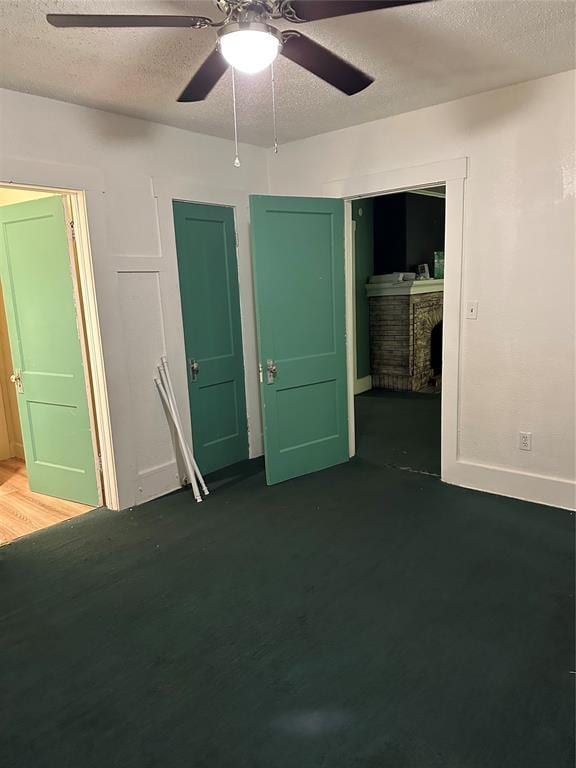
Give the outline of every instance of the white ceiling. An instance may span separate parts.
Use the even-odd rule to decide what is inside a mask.
[[[566,70],[575,67],[575,0],[439,0],[431,3],[377,11],[301,25],[298,29],[376,77],[376,82],[357,96],[347,97],[280,56],[276,68],[279,141],[298,139]],[[211,0],[0,0],[0,86],[135,116],[229,139],[232,135],[231,73],[227,74],[203,104],[177,104],[176,99],[198,65],[215,44],[214,30],[115,29],[111,30],[56,29],[45,23],[46,12],[199,14],[219,17]],[[269,74],[238,77],[240,140],[269,147],[273,141]]]

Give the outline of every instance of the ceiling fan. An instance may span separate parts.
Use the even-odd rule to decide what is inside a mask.
[[[202,16],[144,15],[47,14],[47,22],[56,27],[137,28],[145,27],[207,29],[218,28],[218,44],[201,65],[179,97],[178,102],[198,102],[206,98],[230,66],[237,70],[252,74],[265,69],[281,54],[347,95],[353,95],[365,89],[374,81],[372,77],[296,30],[280,31],[268,22],[280,19],[299,24],[305,22],[430,1],[426,0],[214,0],[217,8],[225,17],[218,21]]]

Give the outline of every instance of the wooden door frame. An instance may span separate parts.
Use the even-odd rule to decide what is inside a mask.
[[[112,509],[119,509],[116,471],[105,369],[88,225],[85,193],[81,190],[67,189],[0,180],[0,187],[52,193],[59,195],[70,212],[74,235],[74,246],[69,249],[78,322],[88,400],[88,407],[93,435],[94,457],[100,502]],[[67,232],[69,239],[73,233]]]
[[[349,451],[351,458],[356,452],[355,439],[354,389],[355,378],[354,357],[355,324],[354,307],[352,209],[352,200],[404,192],[418,188],[442,185],[446,187],[445,252],[443,330],[443,352],[441,448],[441,479],[446,482],[459,484],[459,424],[461,333],[464,191],[468,170],[468,158],[458,158],[423,165],[337,180],[324,184],[323,193],[328,196],[344,198],[345,204],[346,320],[348,387]]]

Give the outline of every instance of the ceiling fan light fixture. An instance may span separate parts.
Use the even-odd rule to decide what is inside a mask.
[[[251,22],[247,23],[229,23],[219,31],[219,45],[220,51],[225,60],[236,70],[249,74],[254,74],[263,70],[273,63],[281,49],[282,43],[279,32],[273,27],[264,23]]]

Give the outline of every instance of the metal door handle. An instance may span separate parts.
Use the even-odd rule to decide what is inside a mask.
[[[199,371],[199,363],[194,359],[189,359],[188,363],[189,365],[190,376],[192,381],[194,382],[197,380]]]
[[[21,375],[21,371],[17,368],[10,377],[11,382],[16,385],[16,389],[18,393],[23,393],[23,385]]]
[[[269,359],[266,366],[267,376],[267,384],[274,384],[275,380],[278,370],[277,366],[273,360]]]

